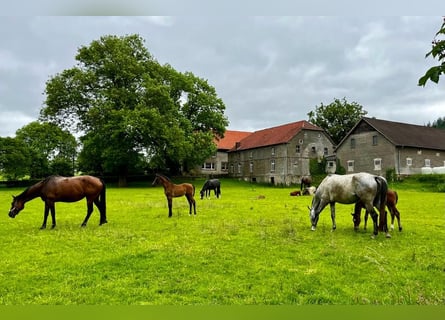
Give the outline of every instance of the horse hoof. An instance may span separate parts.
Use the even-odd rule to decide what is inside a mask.
[[[314,227],[316,226],[312,226],[311,229],[311,231],[315,231],[316,228]]]
[[[376,237],[377,236],[373,234],[372,236],[371,234],[371,239],[375,239]]]
[[[388,233],[386,233],[386,238],[391,238],[391,235]]]

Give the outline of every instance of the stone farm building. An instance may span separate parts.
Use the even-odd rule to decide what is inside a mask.
[[[396,175],[403,175],[418,174],[429,168],[432,170],[436,167],[445,167],[445,130],[441,129],[364,117],[354,126],[343,140],[339,144],[336,149],[336,155],[341,165],[346,169],[346,173],[351,173],[364,171],[385,176],[387,170],[395,170]]]
[[[237,141],[240,141],[247,136],[251,134],[251,132],[228,130],[226,130],[223,138],[215,140],[217,147],[217,152],[212,156],[205,161],[202,166],[200,170],[201,174],[210,177],[215,176],[228,175],[228,151],[233,148],[233,147]]]
[[[320,159],[334,153],[334,146],[332,140],[324,130],[306,121],[299,121],[257,131],[256,131],[237,141],[233,145],[228,154],[228,164],[229,176],[242,179],[247,181],[276,184],[283,184],[288,185],[292,183],[300,183],[301,176],[310,175],[310,159]]]

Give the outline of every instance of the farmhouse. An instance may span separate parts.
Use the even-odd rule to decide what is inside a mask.
[[[324,130],[306,121],[299,121],[257,131],[236,142],[228,154],[229,176],[236,177],[248,181],[287,185],[300,182],[301,176],[310,175],[310,159],[316,159],[320,160],[333,153],[334,149],[333,143],[331,139]]]
[[[394,169],[396,174],[401,175],[406,175],[422,173],[426,168],[442,167],[445,166],[445,130],[441,129],[364,117],[356,124],[339,144],[336,149],[336,154],[341,166],[346,168],[347,173],[351,173],[364,171],[381,175],[385,175],[387,170]]]
[[[217,145],[217,152],[211,157],[207,159],[203,164],[200,170],[201,174],[210,176],[217,175],[228,175],[228,151],[234,146],[236,142],[241,140],[251,134],[251,132],[240,131],[230,130],[226,130],[223,138],[215,140],[215,144]]]

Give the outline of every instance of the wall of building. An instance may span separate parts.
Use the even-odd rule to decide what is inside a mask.
[[[229,176],[236,177],[248,181],[252,181],[264,183],[283,184],[287,185],[300,183],[301,176],[310,174],[310,170],[309,160],[315,158],[322,159],[325,155],[333,153],[333,146],[331,142],[324,133],[319,131],[303,130],[287,143],[278,145],[262,147],[253,149],[229,152]]]

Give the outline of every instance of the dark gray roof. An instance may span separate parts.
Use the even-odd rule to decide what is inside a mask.
[[[393,145],[400,147],[411,147],[438,150],[445,150],[445,130],[424,126],[402,123],[364,117],[360,120],[366,122],[389,140]]]

